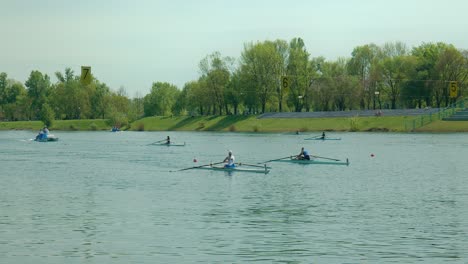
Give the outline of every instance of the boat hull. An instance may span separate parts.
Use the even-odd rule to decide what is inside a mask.
[[[208,170],[215,171],[235,172],[244,172],[257,173],[261,173],[266,174],[270,172],[270,168],[269,170],[268,167],[255,169],[253,168],[244,168],[237,166],[232,168],[228,168],[217,166],[207,166],[203,167],[195,168],[197,169]]]
[[[323,138],[325,139],[321,138],[307,138],[304,140],[323,140],[321,141],[328,140],[341,140],[341,138]]]
[[[40,142],[55,142],[59,140],[59,138],[54,136],[55,135],[48,135],[47,138],[37,139],[35,139],[35,141]]]
[[[175,143],[168,144],[164,143],[153,143],[149,145],[158,146],[164,146],[168,147],[173,146],[184,146],[186,145],[185,142],[183,144]]]
[[[276,160],[273,162],[283,162],[300,164],[309,165],[307,164],[324,165],[344,165],[349,166],[349,161],[347,158],[346,161],[333,161],[318,160],[316,159],[312,160],[308,160],[288,159],[284,159],[282,160]]]

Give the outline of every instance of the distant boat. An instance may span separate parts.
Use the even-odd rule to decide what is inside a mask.
[[[319,137],[314,137],[312,138],[305,138],[305,140],[341,140],[341,138],[331,138],[327,137],[323,138]]]
[[[349,166],[349,160],[343,161],[335,160],[337,161],[327,161],[314,159],[312,160],[303,160],[295,159],[294,157],[290,157],[292,158],[288,159],[272,160],[275,162],[285,162],[289,163],[306,164],[326,165],[344,165]]]
[[[171,142],[172,143],[168,144],[165,142],[160,142],[162,143],[156,142],[154,143],[152,143],[148,145],[159,146],[169,146],[167,147],[172,146],[184,146],[186,145],[185,141],[183,144],[179,143],[175,143]]]

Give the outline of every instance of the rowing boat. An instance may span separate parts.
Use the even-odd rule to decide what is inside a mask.
[[[341,140],[341,138],[327,138],[329,137],[323,138],[320,137],[316,138],[305,138],[305,140]]]
[[[326,165],[344,165],[349,166],[349,161],[347,158],[346,161],[329,161],[313,159],[309,160],[300,160],[293,158],[291,158],[289,159],[274,160],[274,162],[284,162],[302,164],[307,164]]]
[[[196,169],[210,170],[215,171],[235,172],[237,171],[242,172],[261,173],[262,173],[266,174],[270,172],[270,167],[267,167],[265,164],[264,168],[244,168],[241,166],[230,167],[216,166],[209,166],[197,167]]]
[[[41,142],[54,142],[59,140],[59,138],[51,134],[47,134],[45,137],[39,138],[34,139],[34,141]]]
[[[186,145],[185,142],[183,144],[179,143],[173,143],[171,142],[170,144],[164,143],[156,143],[156,142],[149,145],[160,146],[184,146]]]

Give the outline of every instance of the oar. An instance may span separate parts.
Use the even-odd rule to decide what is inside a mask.
[[[191,167],[177,170],[173,171],[171,171],[169,172],[174,172],[187,170],[192,169],[199,168],[207,166],[210,166],[218,164],[224,163],[224,161],[222,162],[212,163],[204,165]]]
[[[309,155],[316,158],[326,159],[336,161],[341,161],[338,159],[330,158],[318,156],[313,155]]]
[[[259,165],[249,164],[243,163],[239,163],[240,166],[249,166],[263,168],[266,166],[262,165],[264,166]]]
[[[153,144],[161,142],[167,140],[165,139],[157,141],[156,141],[152,143],[148,144],[149,145],[153,145]]]
[[[294,155],[291,155],[281,158],[270,160],[264,162],[260,162],[256,164],[261,164],[269,162],[281,160],[289,158],[290,158]]]

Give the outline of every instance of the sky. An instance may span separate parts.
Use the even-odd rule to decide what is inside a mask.
[[[246,43],[280,39],[288,41],[296,37],[302,38],[311,57],[323,56],[328,60],[335,60],[340,57],[350,57],[353,49],[358,46],[373,43],[381,45],[387,42],[401,41],[410,48],[429,42],[443,42],[451,44],[460,49],[468,49],[468,22],[467,16],[468,1],[464,0],[290,0],[165,0],[13,0],[0,0],[0,72],[6,72],[8,77],[24,83],[34,69],[51,76],[52,82],[56,82],[55,73],[69,67],[79,76],[82,66],[90,66],[95,77],[115,91],[123,87],[129,97],[139,97],[149,94],[153,82],[169,82],[182,89],[185,83],[195,80],[200,76],[199,63],[205,57],[217,51],[222,55],[239,59]]]

